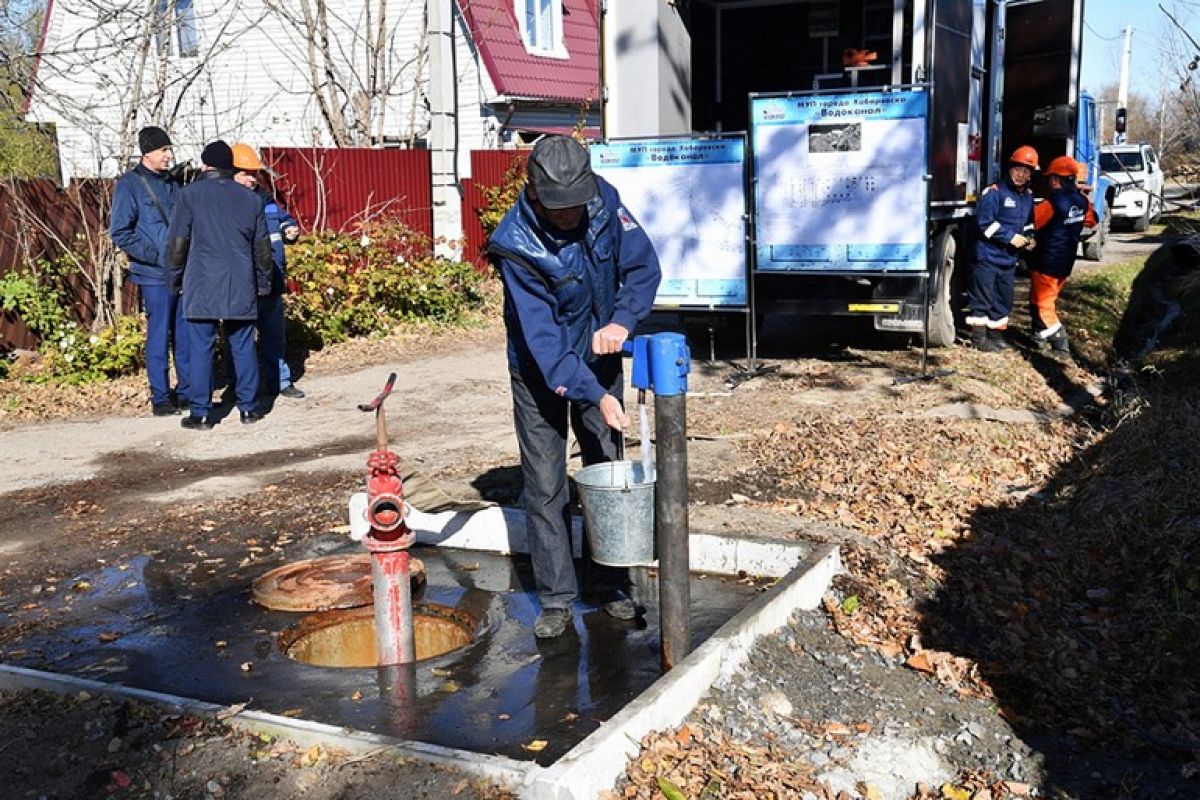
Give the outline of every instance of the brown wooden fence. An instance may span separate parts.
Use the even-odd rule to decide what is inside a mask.
[[[85,257],[83,261],[91,268],[90,255],[98,247],[107,247],[106,231],[111,188],[111,181],[97,180],[74,182],[65,189],[48,180],[0,180],[0,275],[41,260],[57,260],[70,251]],[[88,326],[96,316],[96,299],[92,283],[82,275],[70,282],[72,307],[76,320]],[[7,312],[0,315],[0,350],[16,347],[35,347],[36,339],[21,320]],[[123,296],[130,307],[137,300],[130,285]]]

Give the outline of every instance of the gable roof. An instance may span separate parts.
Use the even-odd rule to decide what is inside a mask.
[[[509,98],[579,103],[588,100],[597,101],[599,94],[599,27],[595,0],[562,0],[563,38],[569,57],[565,59],[531,55],[526,51],[515,14],[515,0],[459,0],[459,5],[480,55],[498,93]]]

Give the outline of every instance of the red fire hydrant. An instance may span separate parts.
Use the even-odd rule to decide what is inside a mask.
[[[360,410],[376,412],[376,448],[367,459],[366,503],[365,516],[368,527],[362,538],[372,557],[372,577],[376,642],[379,667],[409,663],[416,660],[410,576],[410,558],[408,550],[415,540],[415,534],[407,527],[404,517],[403,485],[399,473],[399,457],[389,449],[383,403],[392,391],[396,376],[393,372],[382,391],[371,403],[359,406]]]

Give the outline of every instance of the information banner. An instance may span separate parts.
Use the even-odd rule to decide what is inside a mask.
[[[917,90],[757,97],[751,97],[751,143],[755,170],[756,268],[760,271],[805,271],[862,272],[919,271],[926,270],[927,200],[927,92]]]
[[[745,141],[743,136],[717,138],[624,140],[593,144],[590,148],[593,170],[617,188],[623,203],[643,227],[653,242],[661,264],[663,277],[655,302],[656,307],[746,308],[749,301],[749,277],[746,242]]]

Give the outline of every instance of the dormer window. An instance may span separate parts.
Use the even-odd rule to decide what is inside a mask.
[[[199,40],[192,0],[157,0],[155,7],[155,38],[159,55],[165,57],[176,55],[186,58],[195,57],[199,54]]]
[[[533,55],[556,58],[569,58],[563,40],[563,0],[514,0],[516,15],[523,43],[527,52]]]

